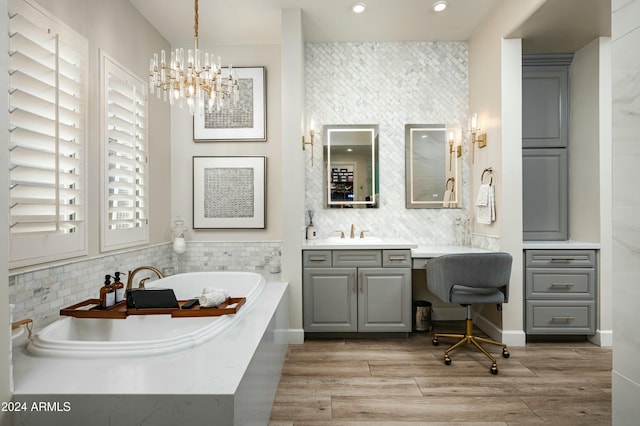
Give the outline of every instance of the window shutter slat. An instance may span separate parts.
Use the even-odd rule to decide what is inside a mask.
[[[84,193],[86,189],[85,133],[86,113],[84,109],[87,93],[88,41],[35,4],[24,0],[8,0],[9,18],[9,138],[8,142],[10,169],[10,257],[12,265],[19,266],[81,254],[86,251],[84,224]]]
[[[104,54],[102,58],[103,72],[103,102],[102,100],[104,125],[103,132],[104,203],[102,233],[102,245],[105,250],[113,246],[126,246],[148,241],[147,207],[145,182],[147,133],[146,128],[146,83],[141,79],[136,77]]]

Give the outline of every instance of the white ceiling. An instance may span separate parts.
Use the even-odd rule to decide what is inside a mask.
[[[201,45],[230,44],[279,44],[281,8],[301,8],[305,40],[309,42],[404,41],[467,41],[473,33],[502,1],[522,1],[518,0],[449,0],[449,6],[443,13],[432,12],[433,0],[199,0],[199,40]],[[574,51],[597,36],[610,34],[610,0],[548,0],[520,29],[511,35],[525,38],[524,46],[531,54],[540,51]],[[172,45],[189,44],[193,42],[194,26],[194,4],[192,0],[168,2],[164,0],[129,0]],[[351,12],[351,5],[357,2],[366,2],[367,10],[358,16]]]

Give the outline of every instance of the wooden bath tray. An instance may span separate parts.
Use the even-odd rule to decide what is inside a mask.
[[[189,309],[171,310],[171,317],[191,317],[214,316],[218,316],[231,314],[235,314],[246,302],[246,298],[242,297],[243,298],[229,298],[217,307],[211,308],[204,308],[199,305],[197,305]],[[181,306],[187,301],[179,301]]]
[[[148,315],[169,314],[173,317],[193,317],[216,316],[235,314],[246,302],[246,298],[229,298],[219,306],[214,308],[202,308],[199,304],[193,307],[185,310],[172,308],[157,308],[143,309],[127,308],[125,300],[109,308],[105,309],[100,309],[100,299],[88,299],[60,310],[60,315],[70,316],[78,318],[94,318],[117,319],[124,319],[130,315]],[[179,305],[181,306],[188,301],[179,301]]]
[[[122,319],[126,318],[127,314],[126,302],[124,301],[118,303],[111,307],[104,309],[100,308],[100,299],[89,299],[60,310],[60,315],[72,316],[79,318],[97,318],[118,319]],[[93,307],[90,305],[96,305]]]

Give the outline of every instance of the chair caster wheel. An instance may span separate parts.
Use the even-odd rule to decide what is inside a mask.
[[[451,365],[452,360],[450,358],[448,355],[445,355],[444,359],[444,363],[447,365]]]
[[[507,349],[503,349],[502,354],[503,358],[509,358],[510,356],[510,354]]]
[[[432,343],[434,346],[438,346],[439,344],[439,342],[437,338],[433,338]]]
[[[498,370],[497,365],[495,365],[495,364],[491,366],[490,370],[491,374],[496,375],[498,374]]]

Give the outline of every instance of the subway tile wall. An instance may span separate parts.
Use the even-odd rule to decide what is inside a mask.
[[[187,253],[180,258],[172,252],[172,244],[167,244],[74,261],[54,266],[9,275],[9,302],[15,304],[13,315],[14,320],[29,318],[34,320],[36,330],[59,318],[60,309],[86,299],[97,298],[106,274],[113,275],[115,271],[126,272],[142,265],[151,265],[168,272],[170,267],[176,272],[228,270],[261,271],[279,271],[282,246],[282,242],[187,242]],[[145,273],[141,272],[135,281],[144,277]],[[126,283],[126,275],[122,281]]]
[[[314,210],[313,221],[320,239],[335,235],[335,230],[347,231],[353,222],[358,230],[369,229],[372,235],[384,238],[403,238],[422,244],[455,244],[459,238],[460,226],[455,224],[467,221],[470,202],[468,134],[468,45],[464,42],[426,42],[404,43],[385,42],[381,43],[308,43],[305,47],[305,115],[307,120],[313,119],[317,136],[314,151],[315,163],[311,166],[310,155],[306,154],[306,189],[305,210]],[[405,124],[418,124],[443,124],[456,130],[463,140],[462,191],[462,209],[405,209]],[[379,141],[380,207],[376,209],[325,209],[324,188],[323,151],[321,129],[324,124],[379,124]],[[480,241],[483,246],[493,246],[493,241]]]

